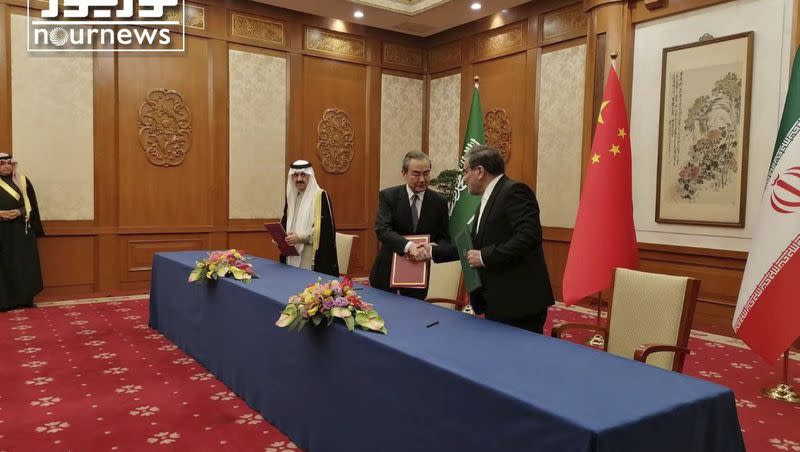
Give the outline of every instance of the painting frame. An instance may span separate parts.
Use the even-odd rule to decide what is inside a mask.
[[[659,223],[743,228],[745,224],[752,80],[753,47],[754,31],[749,31],[715,38],[705,35],[699,41],[662,49],[661,88],[660,97],[655,221]],[[684,87],[690,93],[710,92],[696,98],[684,116]],[[738,83],[742,85],[738,93],[729,89]],[[740,72],[725,72],[742,64]],[[726,73],[721,79],[714,80],[713,76]],[[736,50],[730,56],[722,50]],[[706,197],[704,201],[694,204],[697,199]],[[681,65],[689,68],[678,71]]]

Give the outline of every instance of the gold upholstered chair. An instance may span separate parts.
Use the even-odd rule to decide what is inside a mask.
[[[566,330],[585,329],[597,331],[604,336],[604,350],[619,356],[630,358],[669,370],[681,372],[683,368],[685,357],[689,354],[688,343],[700,282],[694,278],[659,274],[616,268],[614,276],[612,300],[609,307],[608,322],[606,328],[596,325],[569,323],[555,327],[552,332],[552,337],[560,337]]]
[[[430,262],[430,275],[426,300],[435,305],[449,309],[455,309],[462,304],[458,299],[460,289],[462,273],[460,260],[455,262],[439,263]]]
[[[340,275],[346,275],[348,271],[350,261],[353,242],[357,235],[352,235],[336,232],[335,236],[336,243],[337,257]]]

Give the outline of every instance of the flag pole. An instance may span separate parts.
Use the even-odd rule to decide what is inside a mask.
[[[475,315],[474,309],[471,305],[471,302],[469,294],[466,289],[466,284],[464,284],[464,277],[462,272],[462,277],[460,282],[458,299],[463,303],[463,308],[460,310],[463,312],[470,315]],[[479,89],[479,75],[473,75],[474,90]],[[467,125],[467,133],[469,130],[469,125]],[[471,107],[470,109],[470,115],[471,113]],[[464,168],[459,168],[462,170]]]
[[[788,375],[790,351],[792,347],[790,346],[785,352],[783,358],[783,370],[781,383],[773,387],[762,389],[762,394],[767,397],[776,400],[791,403],[800,403],[800,394],[797,393],[790,384]]]
[[[586,340],[585,344],[592,347],[596,347],[603,348],[605,345],[605,340],[603,334],[595,334],[587,340]],[[596,322],[597,326],[602,326],[601,316],[602,314],[602,307],[604,303],[602,296],[602,291],[597,293],[597,313]]]
[[[604,347],[605,338],[600,334],[595,334],[586,341],[585,344],[594,347]],[[596,324],[600,327],[602,324],[602,308],[604,304],[602,295],[602,291],[599,291],[597,297],[597,303]],[[620,54],[615,50],[610,53],[611,65],[614,70],[617,71],[616,60]],[[591,307],[593,301],[589,302]]]

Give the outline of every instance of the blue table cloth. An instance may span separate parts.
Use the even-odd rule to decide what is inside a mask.
[[[261,278],[248,285],[228,278],[208,285],[187,284],[187,276],[203,252],[162,253],[154,256],[150,305],[150,323],[206,368],[306,451],[368,452],[383,451],[598,451],[699,452],[744,450],[733,393],[724,387],[604,353],[370,288],[359,291],[362,298],[374,304],[387,323],[389,335],[363,331],[350,332],[339,322],[324,330],[308,325],[299,334],[273,326],[289,297],[323,275],[256,258],[251,261]]]

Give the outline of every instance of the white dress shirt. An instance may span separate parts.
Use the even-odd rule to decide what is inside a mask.
[[[497,176],[488,184],[481,197],[481,202],[478,217],[476,220],[478,222],[476,225],[476,235],[480,226],[480,221],[486,205],[494,189],[500,178],[503,174]],[[486,267],[482,259],[482,255],[480,253],[479,249],[479,257],[482,267]]]
[[[494,189],[500,178],[503,174],[497,176],[488,184],[481,197],[481,201],[480,208],[477,220],[478,222],[476,226],[476,234],[478,231],[480,226],[480,222],[486,205]]]

